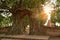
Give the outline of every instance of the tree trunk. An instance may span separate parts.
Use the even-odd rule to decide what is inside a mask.
[[[24,9],[17,9],[13,14],[13,26],[10,31],[10,34],[24,34],[24,29],[26,24],[24,24],[24,19],[23,21],[24,16],[28,15],[28,18],[32,13],[32,12],[28,10]]]

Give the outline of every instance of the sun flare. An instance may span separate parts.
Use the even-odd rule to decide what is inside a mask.
[[[43,6],[43,9],[46,14],[48,17],[44,25],[46,26],[47,25],[49,20],[50,20],[52,11],[54,10],[54,5],[52,4],[45,4],[47,5]]]

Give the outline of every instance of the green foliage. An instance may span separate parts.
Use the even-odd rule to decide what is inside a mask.
[[[0,8],[5,8],[3,7],[8,8],[9,6],[9,8],[15,5],[17,1],[20,1],[18,0],[3,0],[5,1],[1,1]]]
[[[1,15],[3,13],[0,13],[0,27],[7,27],[12,26],[13,21],[12,20],[12,16],[5,17]],[[7,16],[7,15],[6,14],[6,16]]]
[[[11,7],[15,5],[17,1],[18,0],[7,0],[5,1],[8,7]]]
[[[5,1],[1,1],[0,4],[0,8],[6,8],[10,7],[8,8],[13,7],[17,4],[15,3],[21,3],[18,5],[17,6],[21,5],[21,8],[32,9],[32,10],[36,10],[36,8],[40,8],[41,5],[45,3],[44,2],[47,0],[3,0]],[[52,22],[60,22],[60,9],[58,8],[58,9],[54,15],[53,14],[51,18]],[[10,20],[9,18],[5,18],[1,16],[0,17],[0,21],[1,25],[3,25],[1,21],[3,20],[4,22],[5,25],[8,21],[9,19]],[[58,7],[60,7],[60,0],[57,0],[57,4],[56,9]],[[29,21],[27,20],[23,19],[26,21]],[[5,21],[6,19],[7,21]],[[26,17],[26,19],[27,19],[27,18]],[[41,20],[40,19],[40,21],[41,21]],[[7,19],[8,19],[8,20],[7,20]]]
[[[53,20],[55,22],[56,22],[60,23],[60,12],[56,12],[54,17]]]
[[[30,8],[28,9],[36,8],[40,6],[44,3],[44,0],[22,0],[22,4],[21,4],[23,8]]]
[[[24,22],[27,26],[29,24],[29,20],[30,21],[28,16],[25,16],[23,19]]]
[[[7,8],[11,8],[14,7],[17,3],[20,4],[16,6],[22,5],[21,6],[21,8],[31,9],[32,8],[37,8],[41,6],[43,3],[44,5],[45,0],[3,0],[5,1],[1,1],[0,8],[5,8],[3,7]]]
[[[56,23],[54,22],[56,22],[60,23],[60,7],[59,9],[60,5],[60,0],[57,0],[57,3],[55,8],[56,10],[54,16],[53,14],[51,18],[52,22]]]

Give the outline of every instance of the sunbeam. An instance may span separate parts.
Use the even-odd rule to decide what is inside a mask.
[[[52,20],[49,18],[51,18],[51,14],[54,9],[54,7],[56,4],[56,0],[51,0],[48,4],[48,1],[43,7],[44,12],[45,12],[48,17],[44,25],[47,26],[48,22],[48,21]],[[54,4],[55,4],[55,5],[54,6]]]

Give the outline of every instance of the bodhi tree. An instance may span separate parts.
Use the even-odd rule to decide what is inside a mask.
[[[40,15],[40,13],[43,3],[44,5],[45,0],[1,0],[0,4],[1,2],[0,7],[0,8],[7,9],[12,13],[13,17],[13,24],[11,29],[9,33],[12,34],[23,34],[24,32],[25,25],[26,27],[29,23],[30,27],[30,34],[41,34],[39,33],[40,31],[40,27],[39,27],[42,22],[43,25],[42,20],[39,19],[40,17],[39,15],[38,18],[39,16],[38,20],[38,21],[34,18],[32,17],[35,17],[36,14],[39,14]],[[28,19],[30,21],[27,21]],[[53,18],[52,20],[54,20]],[[25,19],[26,21],[24,21]],[[59,0],[58,1],[59,3]],[[57,14],[58,14],[58,13],[57,12]],[[58,17],[58,19],[59,19],[59,18]]]

